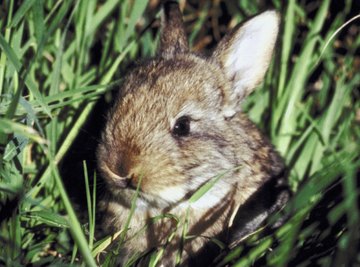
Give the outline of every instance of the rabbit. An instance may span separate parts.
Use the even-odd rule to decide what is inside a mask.
[[[258,228],[271,213],[280,209],[287,201],[289,195],[284,174],[284,162],[267,139],[241,110],[241,102],[262,82],[271,60],[279,29],[279,15],[274,11],[267,11],[256,16],[236,27],[220,41],[210,56],[196,54],[190,51],[179,7],[175,1],[165,1],[162,12],[160,44],[155,58],[144,61],[127,74],[118,96],[108,115],[97,150],[98,168],[109,190],[98,206],[102,213],[101,229],[110,235],[128,227],[118,255],[118,263],[121,267],[136,254],[164,250],[160,260],[160,266],[191,265],[209,244],[211,238],[218,238],[228,244],[242,238]],[[189,201],[196,191],[214,179],[213,186],[202,196],[195,201]],[[137,207],[132,211],[132,200]],[[146,265],[144,260],[137,265]],[[114,248],[119,241],[115,239]]]

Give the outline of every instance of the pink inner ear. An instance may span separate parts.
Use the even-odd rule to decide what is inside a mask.
[[[275,11],[267,11],[251,19],[244,24],[230,35],[220,42],[219,46],[215,51],[214,56],[222,63],[225,73],[229,80],[233,82],[233,91],[229,94],[231,98],[228,102],[234,102],[230,105],[238,105],[241,100],[253,91],[256,86],[261,83],[269,66],[276,41],[279,27],[279,17]],[[233,107],[236,111],[239,108]]]

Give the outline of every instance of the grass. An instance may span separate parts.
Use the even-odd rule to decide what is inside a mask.
[[[63,170],[66,166],[66,158],[74,159],[76,139],[85,134],[92,135],[88,125],[103,118],[97,112],[97,105],[108,105],[113,92],[129,64],[139,58],[154,55],[157,43],[156,24],[151,24],[158,12],[156,1],[89,1],[31,0],[23,1],[5,0],[0,5],[0,191],[0,265],[13,266],[32,265],[37,266],[62,265],[69,266],[80,265],[95,266],[98,258],[110,243],[110,238],[95,240],[96,188],[91,185],[94,175],[91,161],[86,157],[80,160],[81,179],[86,179],[87,186],[75,189],[86,194],[89,219],[80,221],[66,183],[70,179]],[[273,0],[272,5],[282,13],[283,21],[276,55],[265,82],[245,103],[244,108],[249,115],[268,135],[287,163],[290,184],[294,192],[294,196],[285,211],[290,215],[285,224],[270,235],[259,231],[228,252],[218,265],[250,266],[254,265],[275,266],[345,266],[360,264],[359,197],[360,141],[360,55],[359,19],[355,19],[346,26],[346,22],[360,13],[360,7],[356,0],[347,0],[342,3],[328,0],[311,2],[291,0],[285,2]],[[193,50],[210,49],[228,29],[247,17],[267,8],[264,1],[205,1],[190,1],[185,6],[186,27]],[[158,259],[159,254],[153,257],[154,265]]]

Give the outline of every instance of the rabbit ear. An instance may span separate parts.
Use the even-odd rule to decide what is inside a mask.
[[[180,11],[178,3],[174,1],[166,1],[163,6],[163,12],[161,18],[161,31],[159,53],[160,56],[166,58],[171,58],[176,54],[189,52],[188,42],[183,24],[181,11]]]
[[[228,93],[227,103],[225,104],[224,113],[226,117],[232,117],[236,112],[240,110],[240,103],[263,79],[270,63],[279,28],[279,15],[274,11],[268,11],[254,17],[235,29],[231,34],[224,37],[220,42],[212,55],[212,59],[217,61],[223,69],[226,76],[232,83],[232,91]]]

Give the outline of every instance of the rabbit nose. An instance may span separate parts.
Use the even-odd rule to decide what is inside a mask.
[[[131,184],[132,176],[128,174],[128,171],[126,167],[122,164],[120,164],[117,171],[118,171],[118,178],[115,183],[117,183],[115,184],[121,188],[125,188],[130,186]]]
[[[117,170],[117,174],[121,177],[125,179],[129,179],[130,177],[129,175],[128,164],[124,163],[126,162],[120,162],[122,163],[118,164]]]
[[[116,185],[121,188],[127,188],[136,190],[138,185],[138,181],[135,177],[134,175],[129,175],[131,176],[121,177],[121,179],[117,179],[115,182]]]
[[[116,181],[116,183],[119,187],[124,188],[136,189],[137,187],[137,177],[133,173],[129,173],[128,169],[124,166],[126,165],[121,164],[118,169],[118,173],[121,178]]]
[[[138,186],[139,181],[139,177],[140,178],[138,173],[137,166],[134,162],[128,159],[126,160],[122,160],[122,161],[118,163],[117,172],[119,178],[117,182],[119,187],[132,189],[136,190]]]
[[[137,176],[133,174],[130,177],[129,175],[128,186],[127,184],[128,188],[136,190],[138,186],[139,181]]]

